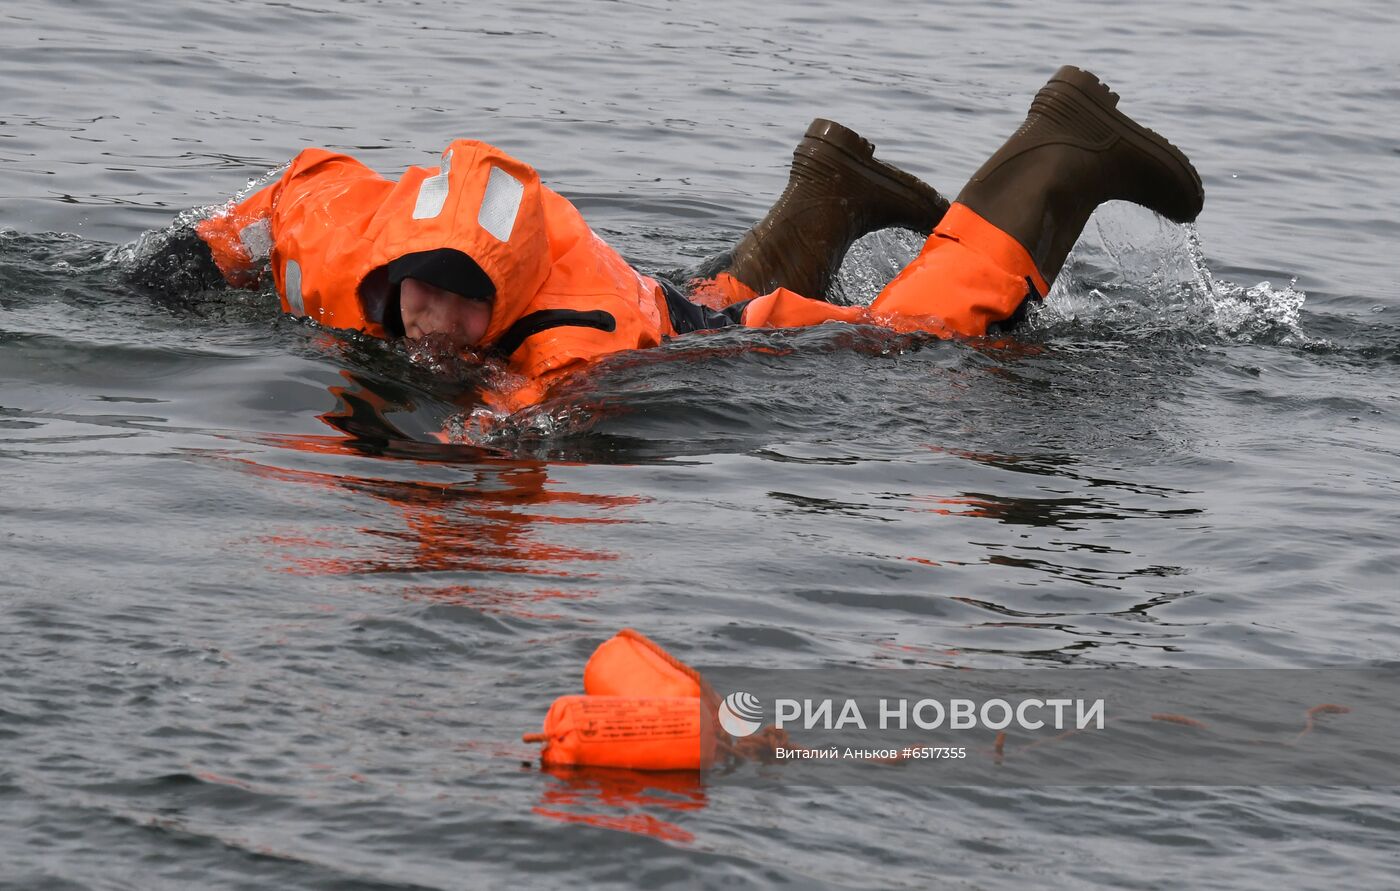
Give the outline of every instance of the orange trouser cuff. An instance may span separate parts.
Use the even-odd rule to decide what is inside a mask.
[[[937,317],[951,330],[966,336],[984,336],[991,324],[1010,318],[1029,295],[1044,296],[1050,289],[1024,245],[964,205],[954,203],[927,241],[920,255],[889,283],[869,308],[875,317]]]
[[[757,297],[755,291],[728,273],[723,271],[710,279],[695,279],[690,282],[688,300],[714,310],[722,310],[734,304]]]
[[[744,326],[758,328],[776,328],[803,327],[821,324],[828,321],[859,323],[870,321],[863,306],[840,306],[804,297],[785,288],[778,289],[749,301],[743,312],[741,322]]]

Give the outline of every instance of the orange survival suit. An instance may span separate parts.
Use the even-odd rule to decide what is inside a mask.
[[[222,213],[198,223],[196,230],[227,282],[251,287],[267,261],[284,311],[325,325],[387,338],[401,332],[394,275],[410,274],[453,292],[492,300],[492,318],[480,345],[529,382],[506,400],[512,409],[537,401],[552,380],[595,359],[624,350],[653,347],[677,333],[738,323],[750,327],[796,327],[831,321],[878,324],[904,331],[923,330],[942,336],[987,334],[988,325],[1010,317],[1031,292],[1042,297],[1048,289],[1023,246],[961,205],[954,204],[916,259],[867,307],[836,306],[780,288],[761,297],[723,273],[709,290],[724,313],[697,312],[676,290],[634,270],[590,229],[572,203],[543,185],[535,169],[486,143],[461,139],[447,146],[439,168],[410,167],[396,183],[348,156],[314,148],[302,151],[278,179]]]

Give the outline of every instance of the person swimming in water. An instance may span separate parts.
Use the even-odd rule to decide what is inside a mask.
[[[795,150],[787,188],[769,212],[729,253],[682,287],[638,272],[592,232],[572,203],[543,185],[534,169],[492,145],[462,138],[447,146],[438,169],[411,168],[397,181],[387,180],[351,157],[316,148],[300,152],[278,179],[221,213],[171,235],[166,249],[139,265],[137,280],[156,288],[222,285],[257,287],[268,268],[284,312],[379,337],[440,338],[452,348],[497,357],[526,382],[500,400],[511,410],[536,402],[560,377],[620,351],[653,347],[673,336],[731,326],[782,328],[841,321],[949,336],[979,337],[1014,327],[1032,301],[1043,300],[1095,208],[1108,200],[1130,200],[1179,223],[1193,221],[1203,208],[1204,190],[1198,174],[1181,150],[1117,109],[1119,98],[1089,72],[1066,65],[1035,95],[1023,125],[978,169],[952,202],[913,176],[875,158],[873,145],[839,123],[818,119]],[[928,233],[923,249],[867,306],[840,306],[823,300],[846,251],[861,235],[895,225]]]

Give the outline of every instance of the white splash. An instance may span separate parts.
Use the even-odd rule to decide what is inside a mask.
[[[1144,209],[1122,202],[1111,202],[1096,212],[1043,305],[1031,316],[1031,330],[1110,323],[1127,335],[1185,334],[1232,342],[1310,343],[1300,326],[1300,312],[1307,295],[1293,281],[1280,289],[1265,281],[1246,287],[1215,277],[1207,265],[1195,225],[1176,225]],[[851,247],[833,283],[831,300],[844,305],[868,304],[899,271],[918,255],[925,239],[916,232],[889,228],[864,236]]]
[[[925,242],[925,236],[911,230],[894,228],[874,231],[857,240],[848,251],[833,281],[829,298],[834,303],[842,305],[868,305],[901,270],[918,255]]]
[[[1236,343],[1292,343],[1309,342],[1300,325],[1300,314],[1307,295],[1296,287],[1296,278],[1280,289],[1265,281],[1247,287],[1217,278],[1208,267],[1196,226],[1175,224],[1134,206],[1115,202],[1096,212],[1086,235],[1075,248],[1042,307],[1032,318],[1032,328],[1048,328],[1071,324],[1111,323],[1127,335],[1148,336],[1170,332]]]
[[[245,187],[223,203],[188,208],[178,213],[170,224],[162,228],[144,232],[132,241],[112,247],[103,258],[105,262],[128,265],[159,252],[177,231],[192,227],[203,220],[229,213],[239,203],[258,190],[280,178],[291,164],[285,163],[245,182]]]

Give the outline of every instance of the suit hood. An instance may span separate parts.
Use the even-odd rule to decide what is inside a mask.
[[[535,169],[487,143],[464,139],[454,141],[443,151],[439,168],[412,168],[406,172],[380,210],[373,237],[372,264],[380,279],[371,274],[362,287],[361,299],[369,319],[382,318],[382,300],[388,284],[386,270],[410,270],[443,288],[474,296],[482,291],[486,279],[492,291],[492,316],[481,345],[489,345],[522,316],[550,273],[551,258],[545,218],[544,188]]]

